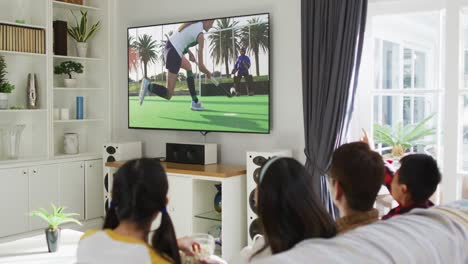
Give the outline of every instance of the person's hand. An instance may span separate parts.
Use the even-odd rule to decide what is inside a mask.
[[[361,139],[362,142],[368,144],[369,144],[369,139],[367,133],[368,132],[364,129],[362,129],[363,135]]]
[[[181,250],[185,255],[189,256],[193,256],[200,247],[200,245],[191,238],[189,237],[184,237],[177,239],[177,243],[179,250]]]
[[[208,79],[212,79],[212,73],[211,72],[207,72],[206,74],[206,78]]]
[[[189,60],[195,63],[196,61],[196,59],[194,55],[192,55],[194,54],[190,52],[189,55]]]

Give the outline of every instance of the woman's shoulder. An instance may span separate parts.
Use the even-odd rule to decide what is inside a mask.
[[[100,252],[105,251],[114,250],[116,245],[119,245],[120,251],[119,253],[114,256],[118,258],[119,254],[122,254],[135,256],[135,259],[145,260],[145,263],[149,262],[153,264],[170,264],[171,262],[158,253],[148,244],[143,241],[130,237],[121,235],[109,229],[103,230],[90,230],[84,233],[81,238],[79,248],[78,250],[80,259],[85,259],[88,257],[92,256],[96,257],[96,247],[101,247]]]
[[[271,256],[271,251],[269,247],[268,247],[263,250],[262,250],[264,247],[266,242],[265,241],[264,237],[260,235],[258,235],[254,237],[252,245],[243,248],[238,256],[228,263],[250,263],[251,259],[255,259],[264,257],[269,256]],[[256,253],[259,252],[258,254]]]
[[[80,237],[80,241],[85,239],[86,238],[91,236],[101,231],[102,230],[89,230],[87,231]]]

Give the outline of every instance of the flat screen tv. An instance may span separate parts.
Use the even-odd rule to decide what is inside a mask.
[[[128,127],[136,129],[155,129],[256,133],[269,133],[270,129],[270,34],[269,13],[251,15],[208,19],[196,21],[135,27],[128,28]]]

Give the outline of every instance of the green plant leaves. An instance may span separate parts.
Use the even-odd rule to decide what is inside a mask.
[[[423,141],[424,137],[435,135],[436,133],[436,127],[426,127],[427,123],[436,115],[433,113],[420,122],[415,124],[411,124],[404,126],[401,122],[396,125],[395,129],[387,125],[374,124],[374,139],[376,143],[380,143],[392,147],[399,145],[403,146],[406,149],[413,147],[417,145],[426,144],[431,144],[434,142],[428,141]]]
[[[75,72],[76,73],[83,73],[83,65],[80,63],[72,61],[65,61],[60,64],[55,66],[54,69],[54,74],[67,74],[71,80],[71,77],[72,79],[71,73]]]
[[[59,226],[63,224],[72,222],[81,225],[81,222],[71,217],[72,216],[77,216],[80,214],[72,213],[64,213],[64,211],[66,207],[57,207],[53,204],[51,204],[52,210],[51,214],[46,210],[43,208],[41,208],[37,210],[31,212],[31,216],[35,216],[39,217],[45,221],[46,221],[50,229],[57,229]]]
[[[70,35],[73,38],[78,42],[86,42],[95,35],[100,28],[100,21],[90,27],[89,32],[88,29],[88,15],[87,11],[82,11],[81,9],[81,18],[79,22],[78,19],[75,14],[71,11],[75,19],[75,26],[70,26],[67,30]]]
[[[15,86],[9,83],[7,79],[6,78],[7,71],[6,70],[7,66],[3,56],[0,56],[0,93],[11,93],[15,88]]]

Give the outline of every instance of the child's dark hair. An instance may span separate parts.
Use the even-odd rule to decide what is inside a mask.
[[[422,154],[412,154],[402,158],[400,161],[401,166],[398,171],[398,180],[400,184],[404,184],[406,185],[414,203],[422,203],[429,199],[436,189],[441,180],[441,175],[436,162],[430,155]]]
[[[260,172],[260,181],[257,187],[257,210],[264,234],[266,243],[265,246],[253,255],[254,256],[270,246],[273,254],[285,251],[291,248],[299,242],[306,239],[313,238],[326,238],[335,237],[337,230],[335,223],[331,217],[323,207],[319,198],[314,192],[312,177],[307,171],[304,166],[294,159],[290,158],[275,158],[265,163]]]
[[[151,238],[152,246],[161,255],[170,257],[172,262],[179,264],[181,261],[176,238],[172,222],[165,208],[168,189],[168,182],[166,174],[159,161],[152,159],[143,158],[129,161],[122,166],[114,175],[112,189],[112,200],[111,205],[106,215],[103,228],[106,229],[114,229],[118,226],[120,221],[127,220],[138,224],[143,229],[149,229],[154,215],[159,212],[161,213],[161,222],[160,226],[154,233],[153,237]]]
[[[368,144],[361,142],[351,142],[353,143],[344,144],[335,150],[333,154],[330,172],[330,176],[340,184],[343,190],[349,207],[354,210],[359,211],[368,211],[372,209],[379,191],[384,182],[385,172],[384,162],[382,158],[378,153],[371,150]]]

